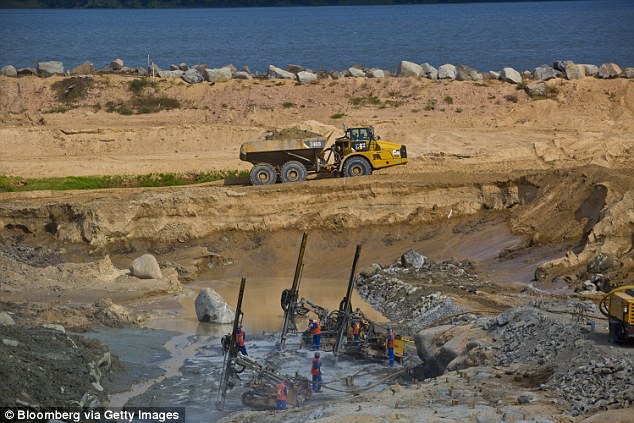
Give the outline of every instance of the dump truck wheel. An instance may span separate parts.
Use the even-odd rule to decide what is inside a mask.
[[[282,165],[280,172],[280,177],[283,183],[296,182],[301,182],[306,180],[307,171],[304,165],[299,162],[295,161],[289,161]]]
[[[347,160],[344,164],[343,169],[343,173],[344,177],[360,176],[369,175],[373,172],[370,164],[366,158],[360,157],[352,157]]]
[[[277,173],[274,167],[267,163],[259,163],[252,168],[250,172],[250,179],[253,185],[264,185],[275,184],[277,177]]]

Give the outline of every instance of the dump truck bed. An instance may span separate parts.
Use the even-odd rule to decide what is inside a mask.
[[[323,137],[316,137],[314,138],[308,138],[278,139],[255,141],[243,143],[240,149],[240,159],[255,164],[265,162],[276,166],[280,166],[286,162],[291,160],[295,160],[305,163],[315,163],[327,144],[327,138]]]

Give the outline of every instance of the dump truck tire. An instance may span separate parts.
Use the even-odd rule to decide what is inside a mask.
[[[297,182],[301,182],[306,180],[307,171],[305,166],[299,162],[295,161],[290,161],[283,164],[280,171],[280,177],[283,183]]]
[[[275,169],[271,164],[265,163],[258,163],[251,169],[250,174],[250,180],[253,185],[264,185],[275,184],[277,177],[277,173]]]
[[[346,177],[359,176],[370,175],[372,172],[372,168],[368,160],[362,157],[352,157],[347,159],[343,167],[343,176]]]

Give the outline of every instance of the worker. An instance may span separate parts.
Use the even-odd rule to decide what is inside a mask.
[[[354,320],[352,324],[353,334],[354,346],[358,346],[359,344],[360,323],[358,320]]]
[[[277,383],[276,388],[277,395],[276,396],[276,410],[287,410],[286,401],[288,393],[288,389],[285,381],[281,379],[281,381]]]
[[[247,356],[247,352],[245,344],[245,332],[243,331],[241,326],[237,326],[236,337],[236,343],[238,347],[238,351],[244,355]]]
[[[388,363],[390,367],[394,367],[394,335],[391,327],[388,327],[387,343],[387,347]]]
[[[313,339],[313,350],[319,350],[320,348],[321,329],[319,321],[317,320],[310,319],[309,322],[309,327],[312,331]]]
[[[314,357],[312,361],[311,371],[312,379],[312,393],[320,393],[321,391],[322,378],[321,373],[321,368],[320,353],[316,351]]]

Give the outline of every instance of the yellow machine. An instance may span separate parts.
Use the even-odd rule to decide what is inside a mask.
[[[254,164],[249,176],[253,185],[266,185],[275,183],[278,179],[285,183],[305,181],[309,173],[329,172],[337,176],[347,177],[369,175],[374,170],[393,166],[406,164],[408,160],[406,146],[391,142],[381,141],[379,136],[375,138],[373,127],[360,127],[356,128],[347,128],[343,137],[337,138],[331,147],[325,148],[329,137],[322,137],[312,133],[289,133],[274,134],[265,140],[243,143],[240,150],[240,159]]]
[[[609,330],[610,342],[615,343],[622,343],[630,337],[634,337],[634,285],[618,287],[606,295],[602,300],[600,304],[600,310],[609,320]]]

